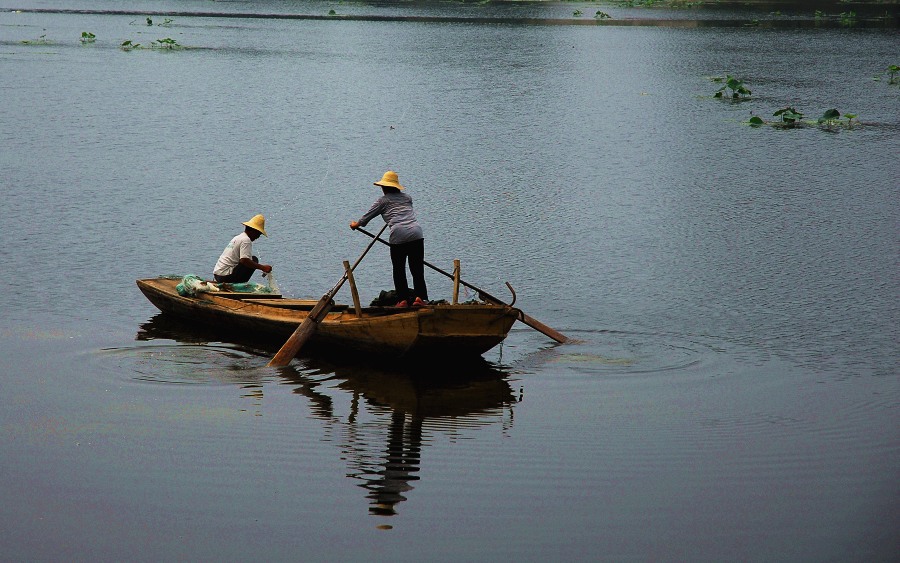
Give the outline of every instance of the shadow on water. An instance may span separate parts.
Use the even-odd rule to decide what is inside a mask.
[[[366,491],[370,515],[391,516],[397,514],[397,506],[420,478],[422,450],[441,436],[454,439],[486,426],[499,426],[502,432],[510,431],[513,421],[513,405],[520,400],[510,385],[508,369],[481,359],[460,364],[404,364],[392,366],[343,358],[338,361],[313,355],[275,371],[286,385],[294,386],[293,392],[308,399],[310,414],[325,424],[325,440],[336,442],[348,467],[347,475]],[[141,325],[135,340],[144,341],[167,339],[179,342],[179,348],[196,346],[211,347],[216,354],[223,349],[229,359],[237,355],[267,356],[268,350],[243,348],[243,341],[236,349],[220,345],[222,333],[203,327],[195,327],[159,313]]]

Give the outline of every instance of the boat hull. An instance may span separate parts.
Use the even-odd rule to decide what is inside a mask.
[[[452,305],[443,304],[407,309],[380,307],[364,308],[360,317],[351,308],[339,307],[320,322],[310,341],[311,346],[353,353],[368,353],[397,357],[426,356],[430,358],[460,359],[479,356],[504,340],[519,314],[515,308],[486,304],[470,304]],[[163,312],[189,322],[196,322],[227,332],[230,338],[253,340],[268,339],[280,346],[308,315],[314,302],[248,294],[200,293],[195,296],[180,296],[175,288],[180,280],[163,278],[137,280],[137,285],[150,302]]]

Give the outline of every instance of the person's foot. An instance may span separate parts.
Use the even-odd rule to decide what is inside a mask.
[[[420,297],[416,297],[413,303],[412,302],[412,307],[421,307],[425,305],[425,303]]]
[[[409,306],[407,301],[406,300],[402,300],[395,305],[395,307],[400,308],[406,308]]]

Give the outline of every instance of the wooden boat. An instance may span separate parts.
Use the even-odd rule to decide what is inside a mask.
[[[520,314],[519,310],[508,306],[489,304],[435,304],[417,308],[373,307],[362,308],[359,316],[353,307],[337,304],[319,324],[310,341],[314,347],[338,349],[343,353],[361,352],[394,357],[427,356],[431,359],[461,359],[478,357],[504,340]],[[281,346],[309,313],[317,301],[286,298],[281,295],[219,291],[198,293],[194,296],[181,296],[176,289],[179,279],[153,278],[137,280],[137,285],[150,302],[163,312],[190,322],[199,322],[227,332],[235,338],[257,339],[270,336],[274,345]]]

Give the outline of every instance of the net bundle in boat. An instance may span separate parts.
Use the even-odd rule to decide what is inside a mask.
[[[277,293],[273,289],[274,279],[271,280],[270,285],[263,285],[252,282],[236,283],[220,283],[212,281],[208,281],[194,275],[185,275],[180,283],[176,285],[176,289],[181,296],[194,296],[198,293],[223,291],[243,293],[262,293],[266,294]]]

